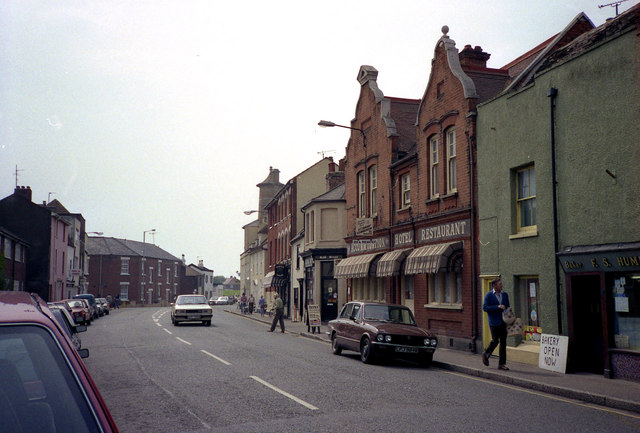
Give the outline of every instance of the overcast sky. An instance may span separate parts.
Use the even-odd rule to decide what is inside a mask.
[[[386,96],[420,99],[426,87],[435,45],[445,24],[459,51],[466,45],[479,46],[492,55],[487,66],[498,69],[561,30],[578,14],[584,11],[596,26],[615,15],[615,7],[597,8],[608,1],[570,0],[359,1],[339,0],[306,1],[74,0],[57,1],[1,0],[0,5],[0,199],[13,193],[18,166],[18,185],[31,186],[35,203],[57,199],[70,211],[84,214],[87,231],[101,231],[106,236],[142,241],[144,230],[156,229],[155,237],[146,238],[175,256],[185,255],[188,264],[200,260],[217,275],[235,275],[243,247],[243,226],[255,218],[242,212],[258,207],[258,183],[267,177],[270,165],[279,169],[282,184],[320,159],[323,152],[337,160],[344,156],[349,131],[316,127],[321,118],[348,125],[354,115],[359,89],[356,77],[361,64],[373,65],[379,72],[378,85]],[[620,13],[639,2],[631,0],[621,4]]]

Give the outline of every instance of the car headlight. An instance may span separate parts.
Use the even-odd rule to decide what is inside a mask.
[[[385,337],[385,341],[388,343],[390,343],[392,339],[392,336],[390,335],[386,335]]]
[[[378,334],[377,337],[377,341],[382,342],[384,341],[384,335],[382,334]]]
[[[431,338],[431,346],[435,347],[436,345],[437,347],[437,339],[433,338],[432,340]]]

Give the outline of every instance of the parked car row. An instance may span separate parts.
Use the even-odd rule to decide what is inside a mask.
[[[209,305],[231,305],[233,302],[231,298],[227,296],[219,296],[221,297],[213,298],[213,297],[209,299]]]
[[[0,291],[0,408],[1,432],[72,432],[91,431],[114,432],[118,430],[106,405],[82,360],[89,355],[89,350],[80,348],[81,344],[76,338],[78,332],[86,331],[86,326],[77,322],[62,303],[46,304],[38,295],[20,291]]]

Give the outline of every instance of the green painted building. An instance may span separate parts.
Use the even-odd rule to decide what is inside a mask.
[[[478,107],[478,166],[480,277],[485,292],[489,287],[488,281],[499,275],[511,296],[517,315],[523,319],[525,332],[522,338],[510,338],[509,344],[515,346],[523,339],[535,342],[541,333],[569,336],[568,370],[587,371],[640,381],[640,187],[640,47],[638,21],[640,6],[637,5],[597,28],[581,13],[560,33],[548,41],[533,60],[499,96]]]

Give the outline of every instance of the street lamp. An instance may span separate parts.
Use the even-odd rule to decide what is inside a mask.
[[[360,128],[356,128],[348,126],[337,124],[331,121],[321,120],[318,124],[319,126],[324,128],[329,127],[338,127],[353,130],[359,131],[360,132],[363,139],[363,146],[366,151],[366,137],[363,130]]]
[[[328,127],[338,127],[352,130],[359,131],[362,137],[364,152],[365,152],[364,163],[364,179],[365,189],[368,190],[370,189],[368,184],[367,161],[367,152],[366,137],[363,129],[337,124],[331,121],[322,120],[318,122],[318,126],[325,128]],[[369,208],[367,206],[363,206],[365,207],[364,211],[363,216],[367,216]],[[369,207],[371,204],[371,197],[369,197]],[[367,193],[368,196],[370,193]],[[358,189],[359,192],[359,186]]]
[[[141,302],[144,303],[144,298],[145,276],[145,260],[146,262],[145,252],[146,238],[145,240],[146,233],[155,233],[157,229],[152,229],[144,231],[143,232],[143,240],[142,259],[142,263],[141,267],[142,271],[141,280],[142,278],[141,289]]]
[[[252,213],[259,212],[258,210],[246,210],[242,212],[246,215],[251,215]]]

